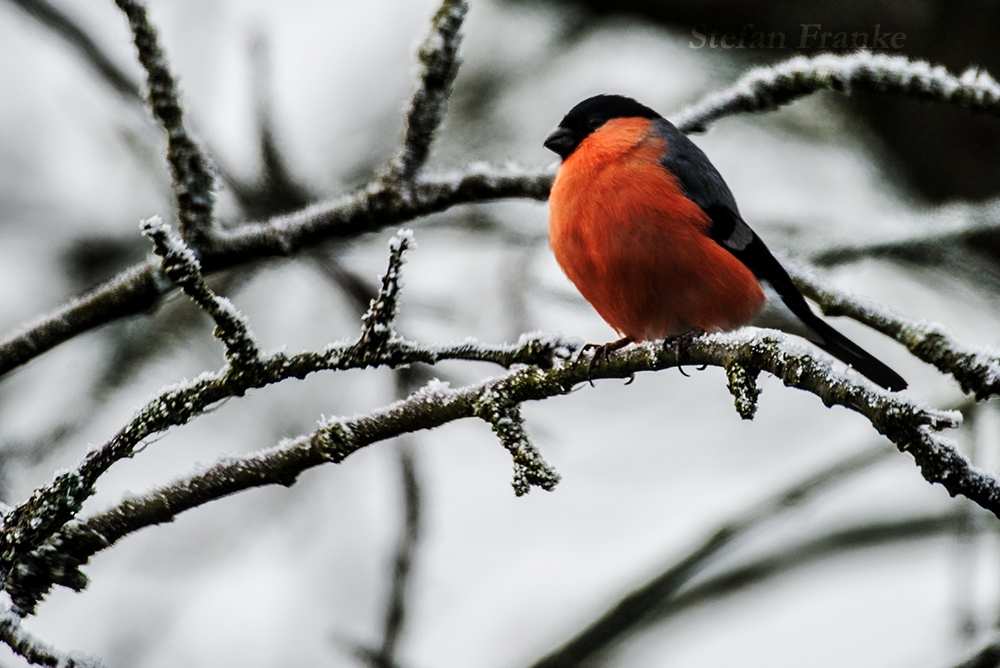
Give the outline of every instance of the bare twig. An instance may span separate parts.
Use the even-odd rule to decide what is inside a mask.
[[[939,535],[952,529],[955,519],[952,514],[877,522],[832,531],[791,546],[782,546],[781,550],[743,565],[727,570],[679,591],[675,589],[659,591],[654,587],[657,581],[634,590],[618,606],[564,645],[532,664],[532,668],[571,668],[583,665],[592,657],[611,648],[639,630],[657,622],[662,622],[696,606],[727,597],[762,582],[842,553],[900,542],[918,540]],[[619,607],[632,606],[628,619],[615,619],[615,615],[621,615]],[[624,623],[619,627],[609,628],[615,622]]]
[[[635,632],[651,613],[672,597],[736,541],[769,522],[813,499],[822,492],[881,461],[894,452],[893,447],[879,447],[869,449],[838,462],[806,478],[783,491],[753,506],[750,510],[731,519],[714,531],[707,539],[653,579],[631,592],[572,639],[533,665],[549,667],[576,665],[595,653],[620,641],[622,637]]]
[[[393,576],[384,623],[382,645],[374,654],[376,664],[387,668],[396,664],[396,648],[404,627],[407,607],[406,603],[414,556],[420,533],[420,517],[421,507],[420,490],[414,458],[412,445],[406,440],[402,440],[396,445],[401,474],[404,505],[404,518],[403,529],[397,543],[393,564]]]
[[[978,648],[970,655],[966,657],[958,663],[953,665],[952,668],[997,668],[1000,664],[1000,637],[993,637]]]
[[[396,647],[405,626],[410,577],[421,528],[421,488],[411,440],[407,434],[397,438],[395,450],[399,464],[403,504],[403,522],[393,558],[391,589],[387,598],[381,644],[377,648],[354,642],[352,648],[354,655],[375,668],[396,668]],[[329,255],[314,252],[309,254],[322,271],[332,279],[353,305],[358,316],[364,320],[372,318],[373,314],[397,309],[395,303],[380,305],[379,292],[361,277],[347,270]],[[418,388],[417,378],[425,375],[414,367],[408,366],[394,370],[395,396],[402,400]],[[404,250],[403,243],[409,243],[408,237],[404,237],[396,247],[398,255],[395,264],[401,264]],[[382,294],[389,292],[385,284],[394,273],[388,270],[383,280]],[[398,279],[392,290],[398,291]]]
[[[141,104],[142,98],[139,86],[120,68],[116,65],[91,36],[84,31],[72,18],[57,7],[44,0],[7,0],[20,8],[61,37],[83,56],[84,61],[105,81],[125,99]]]
[[[225,168],[219,155],[214,152],[210,153],[221,179],[233,193],[243,213],[243,219],[256,220],[286,213],[300,209],[317,200],[316,195],[304,184],[295,178],[279,146],[271,102],[270,77],[272,73],[267,42],[263,35],[258,34],[252,39],[249,52],[253,77],[252,84],[258,149],[260,158],[260,171],[254,179],[246,181],[236,177],[231,169]]]

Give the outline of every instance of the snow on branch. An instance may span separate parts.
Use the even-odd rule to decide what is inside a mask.
[[[301,471],[329,462],[339,463],[365,446],[407,433],[434,428],[465,418],[487,419],[515,459],[515,491],[534,485],[549,488],[558,480],[555,473],[528,443],[519,413],[512,410],[525,402],[567,394],[590,378],[629,378],[638,371],[655,371],[685,364],[744,369],[748,384],[763,370],[781,379],[787,385],[814,393],[827,406],[840,405],[863,416],[902,451],[911,453],[927,481],[941,483],[952,495],[961,494],[1000,517],[1000,480],[972,466],[952,442],[936,432],[958,426],[962,418],[958,412],[935,410],[896,393],[885,392],[852,371],[838,372],[785,339],[766,331],[744,331],[700,337],[679,351],[650,343],[629,346],[611,354],[590,369],[590,356],[582,353],[543,368],[537,365],[521,366],[506,375],[455,389],[436,379],[407,398],[361,416],[324,419],[313,433],[287,440],[270,449],[238,457],[227,457],[205,471],[126,501],[93,517],[68,524],[46,540],[34,543],[30,554],[21,553],[21,567],[10,571],[6,584],[18,614],[28,614],[54,583],[78,589],[86,585],[86,577],[78,570],[92,555],[140,528],[173,520],[180,513],[230,494],[265,485],[292,485]]]
[[[397,315],[402,265],[405,261],[405,254],[414,244],[412,230],[405,229],[398,232],[389,242],[390,250],[388,268],[381,281],[381,286],[377,297],[373,299],[367,312],[362,316],[363,328],[356,347],[364,355],[370,356],[377,361],[383,359],[388,347],[395,337],[393,325]]]
[[[8,610],[0,615],[0,641],[7,645],[15,653],[23,658],[30,664],[58,668],[100,668],[104,665],[99,659],[74,653],[65,654],[56,650],[47,644],[34,637],[22,628],[20,618]]]
[[[886,307],[839,289],[822,280],[811,271],[786,263],[786,268],[801,291],[819,305],[824,314],[831,316],[846,316],[897,341],[917,358],[954,377],[964,392],[974,395],[978,401],[1000,394],[1000,350],[988,347],[972,346],[957,339],[943,324],[912,320],[899,315]]]
[[[549,491],[554,489],[560,478],[559,474],[546,462],[528,438],[519,404],[511,401],[504,394],[484,392],[477,401],[474,407],[476,415],[490,424],[492,429],[503,445],[513,457],[514,473],[513,487],[516,495],[521,496],[527,494],[533,485]]]
[[[235,371],[239,372],[259,363],[262,357],[262,352],[251,331],[247,320],[227,298],[216,295],[209,287],[202,276],[200,264],[194,251],[165,223],[157,215],[142,222],[141,231],[152,240],[156,254],[162,258],[162,267],[166,276],[212,317],[216,324],[215,334],[225,345],[227,359]]]
[[[841,55],[825,53],[810,57],[796,56],[780,63],[750,70],[728,89],[711,95],[677,115],[673,121],[684,133],[703,132],[714,121],[729,115],[769,111],[821,90],[834,90],[848,94],[855,88],[863,88],[920,99],[940,101],[1000,117],[1000,84],[985,71],[972,66],[959,76],[952,74],[944,67],[901,56],[859,51],[853,54]]]

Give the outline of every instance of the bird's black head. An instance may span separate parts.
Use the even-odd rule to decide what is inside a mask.
[[[662,117],[656,112],[631,98],[618,95],[599,95],[587,99],[576,105],[562,120],[556,130],[551,133],[544,143],[545,147],[559,155],[564,160],[570,156],[584,139],[610,119],[619,118],[643,118],[654,119]]]

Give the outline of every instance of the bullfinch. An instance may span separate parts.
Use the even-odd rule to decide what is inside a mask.
[[[575,105],[543,144],[563,158],[550,193],[550,245],[560,266],[584,297],[623,338],[598,349],[603,354],[633,342],[704,332],[730,331],[748,324],[769,325],[804,337],[882,387],[896,392],[908,386],[903,378],[815,315],[786,271],[740,215],[733,194],[705,154],[676,127],[653,110],[632,99],[617,95],[598,95]]]

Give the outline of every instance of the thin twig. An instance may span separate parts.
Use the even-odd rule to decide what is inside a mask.
[[[451,93],[451,88],[461,62],[458,53],[462,35],[460,30],[468,9],[466,0],[444,0],[432,19],[431,29],[418,50],[417,59],[420,70],[418,74],[418,86],[412,98],[406,117],[406,129],[401,151],[389,164],[382,177],[389,181],[412,182],[427,161],[434,135],[444,118]]]
[[[248,371],[261,362],[263,354],[250,329],[248,321],[227,298],[218,296],[211,290],[203,277],[200,264],[193,249],[157,216],[142,222],[142,232],[152,240],[156,254],[162,259],[163,272],[173,283],[177,285],[200,307],[210,315],[216,324],[215,334],[226,346],[226,356],[234,371],[241,372]]]
[[[997,668],[1000,664],[1000,637],[995,636],[984,643],[971,654],[950,668]]]
[[[611,618],[611,612],[569,642],[532,664],[531,668],[573,668],[584,665],[591,658],[610,649],[641,629],[667,620],[696,606],[724,598],[778,576],[846,552],[933,537],[953,529],[955,518],[950,514],[875,522],[832,531],[791,546],[782,546],[780,550],[745,564],[727,570],[681,590],[656,591],[645,586],[633,591],[624,601],[642,601],[627,624],[609,634],[604,626]]]
[[[400,468],[402,482],[404,515],[403,529],[398,540],[394,557],[392,583],[384,623],[382,644],[377,653],[381,664],[388,666],[396,665],[396,649],[403,630],[406,617],[406,605],[413,562],[420,534],[421,492],[411,443],[404,439],[399,442],[396,449]]]
[[[723,524],[699,545],[653,579],[631,592],[572,639],[534,664],[535,668],[576,665],[595,653],[620,641],[625,636],[635,632],[649,615],[713,562],[725,549],[754,530],[813,499],[833,486],[882,461],[896,450],[890,446],[871,448],[842,460],[811,475],[783,491],[768,498]]]

